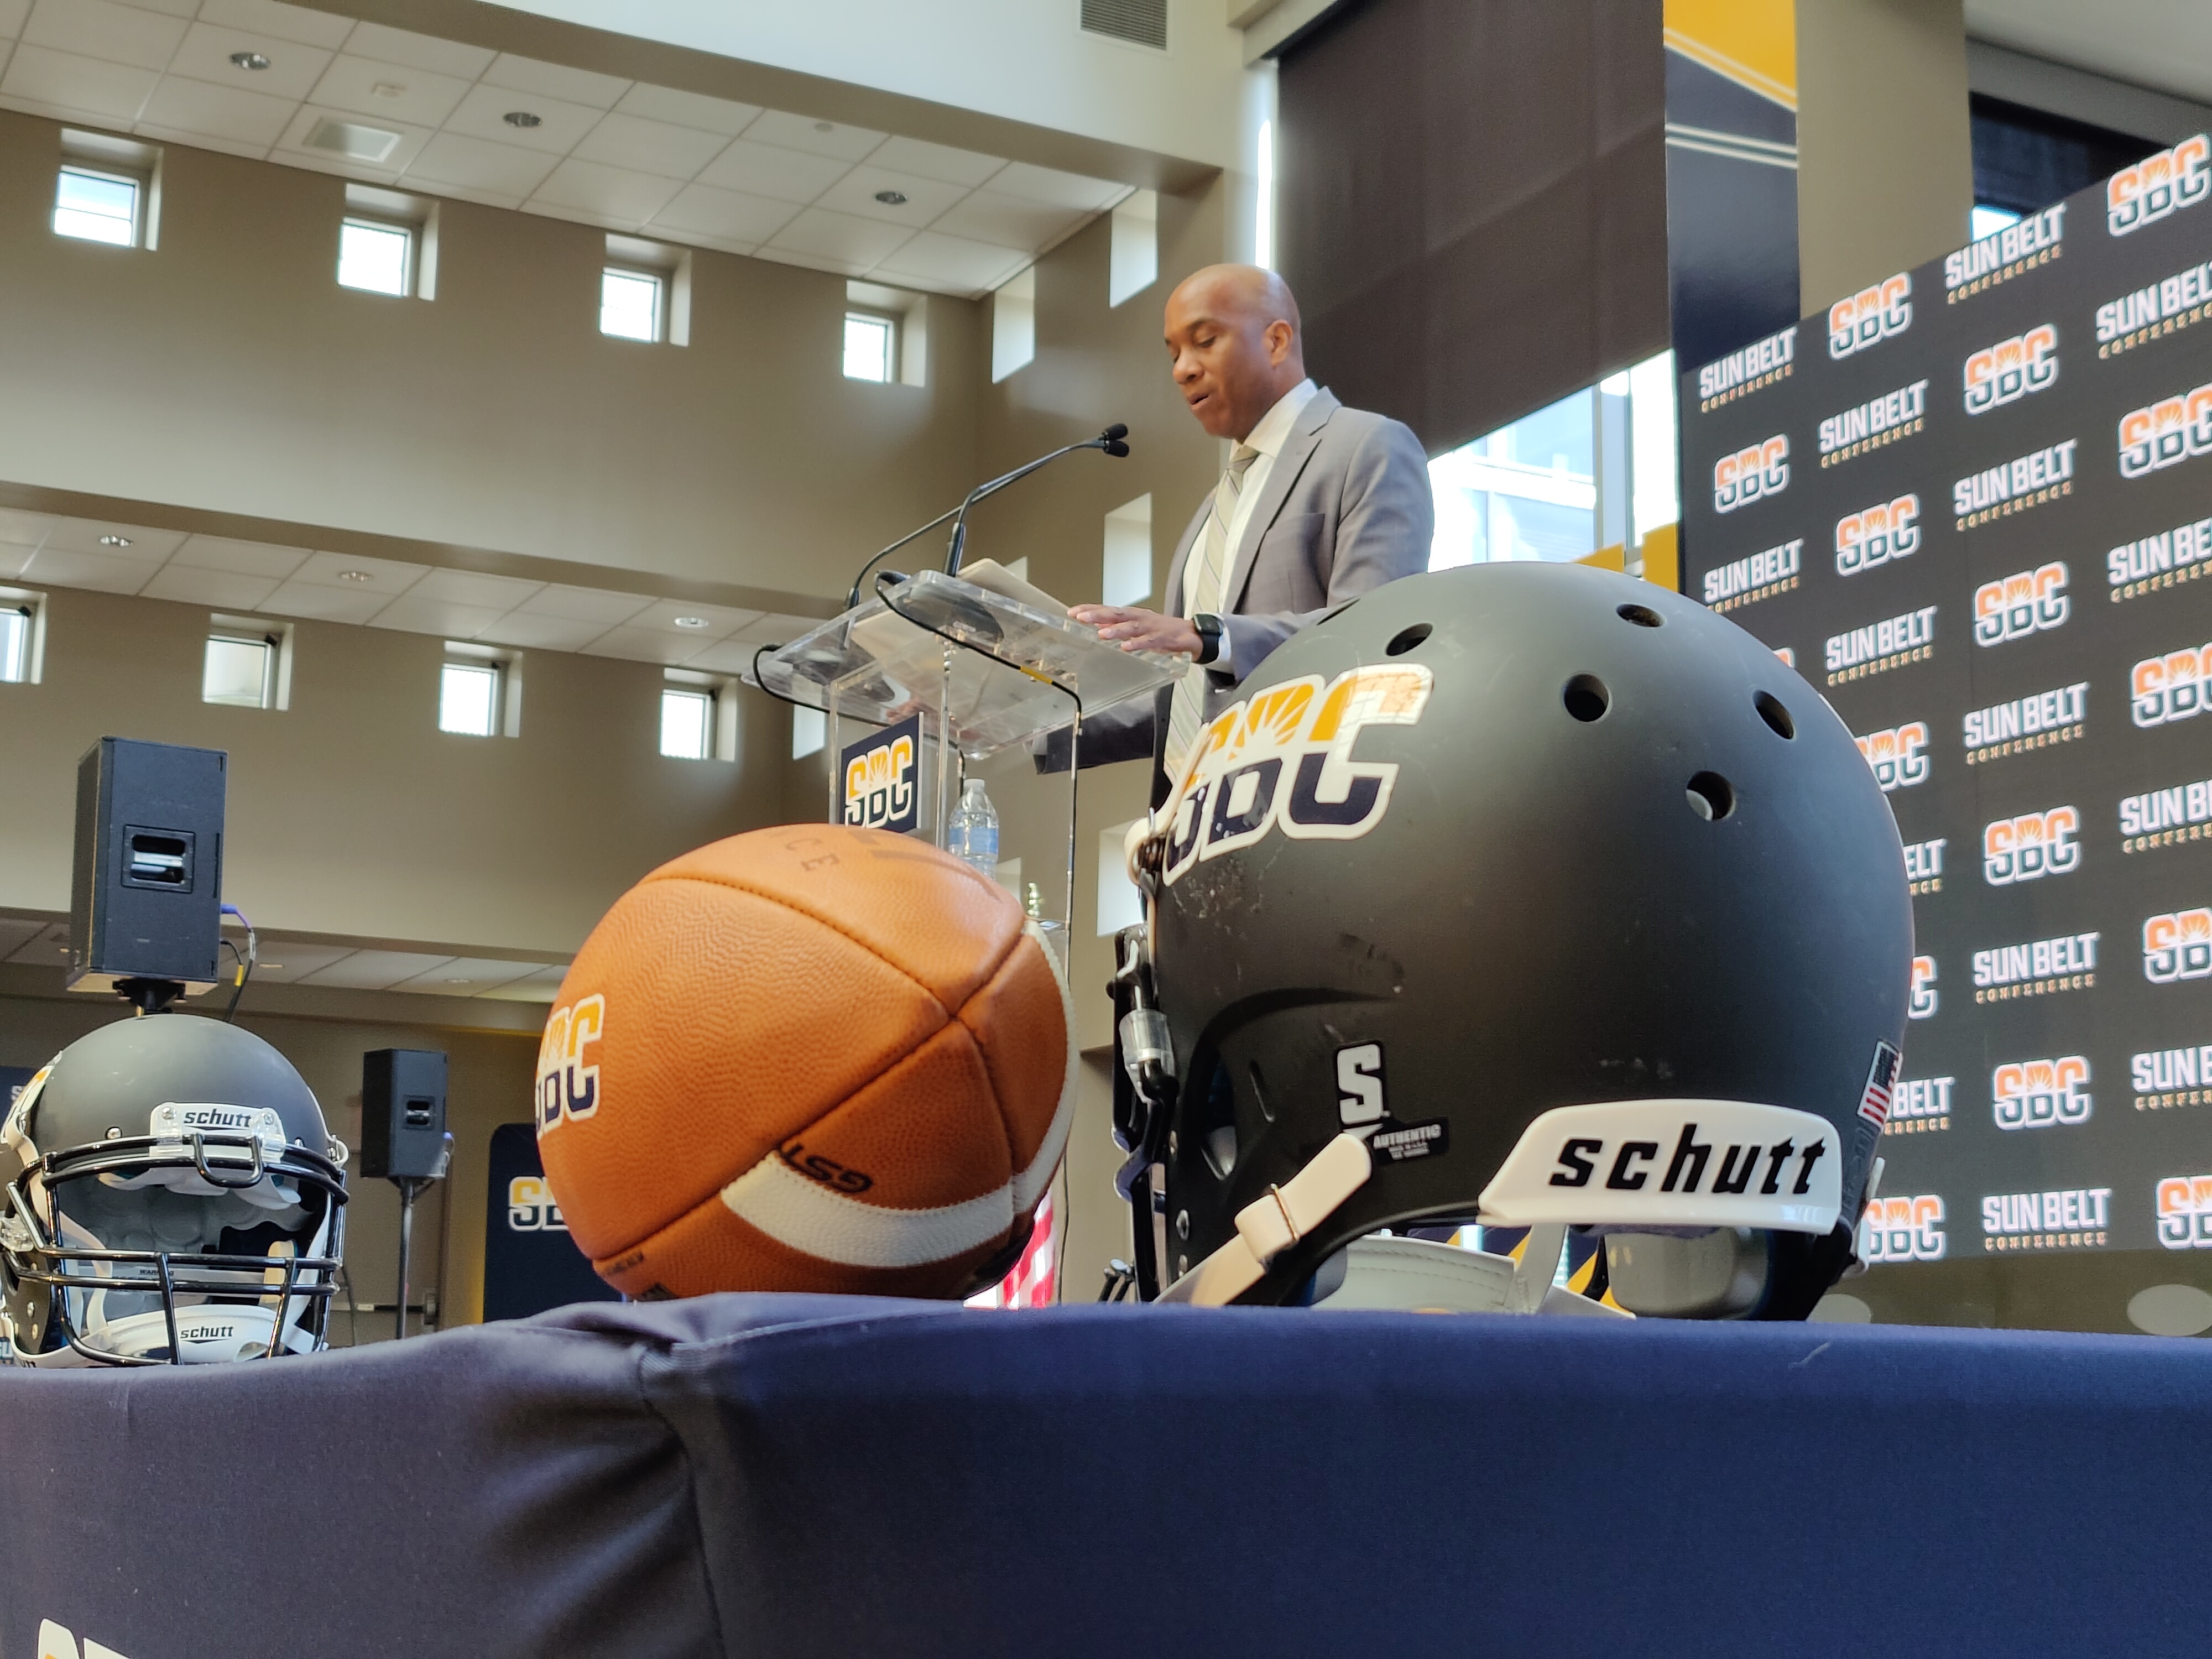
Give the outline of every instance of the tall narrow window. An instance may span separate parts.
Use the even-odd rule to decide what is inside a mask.
[[[992,378],[994,383],[1004,380],[1034,360],[1036,349],[1035,267],[1031,265],[1002,284],[994,294],[992,306]]]
[[[862,313],[848,313],[844,325],[843,371],[847,378],[885,384],[896,378],[896,326],[890,318]]]
[[[60,168],[52,227],[57,234],[125,246],[136,246],[140,240],[142,181],[128,174],[102,171],[69,163]]]
[[[208,703],[267,709],[274,705],[278,651],[277,641],[267,637],[248,637],[216,634],[207,638],[204,664],[203,701]]]
[[[600,328],[608,336],[647,342],[658,342],[662,338],[665,282],[658,273],[607,266],[603,271]]]
[[[715,695],[712,690],[676,686],[664,687],[661,702],[660,753],[666,757],[690,759],[709,759],[714,752]]]
[[[29,607],[19,605],[10,606],[0,605],[0,683],[19,684],[28,678],[32,617]]]
[[[399,297],[409,295],[412,285],[414,234],[409,227],[350,216],[342,222],[337,280],[342,286]]]
[[[443,665],[441,689],[439,722],[441,731],[488,738],[497,732],[501,672],[496,663],[450,660]]]

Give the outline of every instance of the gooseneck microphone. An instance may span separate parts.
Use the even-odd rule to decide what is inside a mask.
[[[948,546],[945,567],[945,574],[957,574],[963,554],[966,516],[975,504],[1065,455],[1094,448],[1117,459],[1129,455],[1127,424],[1116,422],[1107,427],[1097,438],[1066,446],[1037,459],[1012,471],[976,487],[960,504],[879,550],[863,565],[848,592],[847,610],[857,606],[868,573],[886,556],[951,520],[955,522]]]

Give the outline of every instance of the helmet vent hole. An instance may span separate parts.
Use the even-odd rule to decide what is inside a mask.
[[[1795,736],[1794,722],[1785,707],[1770,693],[1760,691],[1754,696],[1754,706],[1760,717],[1770,728],[1784,739],[1793,739]]]
[[[1432,633],[1432,623],[1420,623],[1410,626],[1401,630],[1386,646],[1386,654],[1394,657],[1401,655],[1424,642]]]
[[[1663,618],[1656,611],[1640,604],[1628,603],[1617,606],[1617,615],[1635,625],[1644,628],[1656,629],[1663,625]]]
[[[1577,720],[1586,723],[1596,721],[1607,713],[1610,704],[1610,694],[1604,684],[1594,675],[1582,674],[1572,678],[1563,690],[1563,701],[1567,711]]]
[[[1723,820],[1730,814],[1735,803],[1732,786],[1718,774],[1702,770],[1690,780],[1686,791],[1688,805],[1698,816],[1709,821]]]

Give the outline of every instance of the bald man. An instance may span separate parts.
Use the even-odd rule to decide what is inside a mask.
[[[1083,759],[1087,763],[1134,757],[1151,737],[1160,768],[1154,791],[1176,773],[1193,737],[1261,662],[1294,632],[1356,596],[1428,566],[1434,507],[1423,448],[1408,427],[1378,414],[1347,408],[1306,376],[1297,302],[1280,276],[1253,266],[1207,266],[1185,279],[1168,299],[1164,323],[1174,380],[1200,427],[1232,445],[1222,477],[1184,530],[1170,571],[1164,611],[1081,604],[1069,613],[1126,649],[1189,653],[1196,665],[1174,692],[1164,733],[1156,731],[1157,715],[1085,723]]]

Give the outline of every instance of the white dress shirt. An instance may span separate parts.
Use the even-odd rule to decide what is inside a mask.
[[[1255,506],[1299,415],[1317,390],[1309,377],[1284,394],[1241,442],[1260,453],[1244,474],[1233,518],[1227,528],[1227,563],[1222,577],[1224,583],[1232,577]],[[1236,675],[1231,639],[1225,632],[1221,640],[1221,655],[1206,666],[1213,673]],[[1212,604],[1197,606],[1198,610],[1218,611],[1227,609],[1220,595],[1212,595]],[[1191,613],[1193,595],[1186,595],[1186,613]]]

